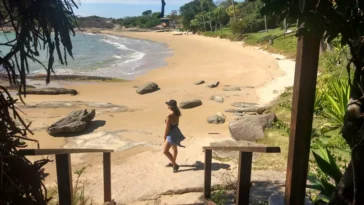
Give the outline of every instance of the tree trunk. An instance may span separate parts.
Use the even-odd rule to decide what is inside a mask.
[[[211,20],[209,22],[211,31],[213,31],[212,23]]]
[[[204,15],[202,16],[203,20],[204,28],[204,32],[208,31],[207,30],[206,27],[205,16]]]
[[[364,156],[364,118],[363,120],[364,112],[364,101],[362,92],[364,83],[364,74],[362,70],[364,63],[362,54],[364,51],[364,44],[361,40],[356,42],[350,42],[350,47],[352,58],[352,62],[355,66],[353,82],[351,84],[351,98],[347,108],[344,120],[344,125],[342,131],[342,135],[351,148],[352,152],[351,162],[345,172],[343,177],[338,185],[334,195],[329,204],[332,205],[340,205],[344,204],[355,205],[360,205],[364,204],[364,159],[360,159]],[[350,63],[347,67],[350,68]]]
[[[235,4],[234,0],[232,0],[233,11],[234,17],[234,21],[236,21],[236,15],[235,8]]]

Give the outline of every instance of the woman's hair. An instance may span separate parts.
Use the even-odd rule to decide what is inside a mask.
[[[171,108],[170,109],[173,111],[174,115],[179,116],[180,118],[181,114],[181,113],[178,107],[173,105],[169,107]]]

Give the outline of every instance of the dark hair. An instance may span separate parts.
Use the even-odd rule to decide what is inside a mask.
[[[170,109],[173,111],[174,115],[175,115],[179,117],[181,116],[181,113],[178,107],[176,106],[171,105],[173,106],[171,106],[170,104]]]

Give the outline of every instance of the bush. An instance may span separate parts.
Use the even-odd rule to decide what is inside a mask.
[[[237,21],[235,21],[231,22],[231,29],[234,35],[235,34],[242,34],[244,32],[244,28],[245,26],[243,21],[239,20]]]

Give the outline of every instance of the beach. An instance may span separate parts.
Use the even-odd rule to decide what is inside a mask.
[[[34,136],[30,137],[39,141],[41,148],[87,148],[110,149],[116,150],[112,155],[112,187],[113,197],[118,203],[129,204],[141,201],[147,202],[153,200],[166,191],[183,189],[187,187],[203,187],[203,170],[199,169],[172,174],[172,170],[164,167],[168,162],[161,149],[165,126],[164,122],[168,112],[165,102],[173,98],[178,102],[195,99],[202,100],[202,106],[192,109],[183,109],[180,121],[180,127],[187,139],[183,143],[187,147],[180,149],[178,160],[181,164],[195,165],[204,160],[203,146],[215,141],[230,139],[228,124],[237,117],[226,112],[226,123],[217,125],[207,123],[207,117],[231,108],[231,103],[237,102],[256,103],[263,105],[267,104],[284,91],[285,87],[293,85],[294,62],[283,58],[279,59],[275,56],[252,47],[243,46],[243,44],[220,39],[191,35],[172,36],[172,33],[142,32],[137,33],[127,32],[103,31],[104,34],[141,39],[167,44],[172,54],[165,58],[165,66],[150,70],[132,80],[121,82],[56,82],[59,86],[75,89],[80,93],[76,96],[64,95],[51,96],[29,95],[24,99],[27,104],[33,105],[41,102],[51,104],[55,102],[64,102],[56,108],[49,106],[30,108],[23,106],[22,111],[27,114],[23,117],[33,122]],[[64,106],[68,102],[88,102],[78,105],[77,109],[85,108],[96,109],[94,128],[81,136],[71,137],[52,137],[46,132],[45,128],[77,108],[73,106]],[[102,201],[102,154],[88,154],[86,155],[72,155],[72,164],[74,170],[87,166],[85,180],[89,182],[88,190],[92,193],[96,202]],[[221,168],[213,171],[213,183],[217,184],[222,181],[221,177],[222,173],[236,169],[235,162],[223,162]],[[148,82],[156,82],[161,89],[151,94],[141,95],[136,93],[136,88]],[[56,179],[54,162],[47,164],[46,169],[50,174],[45,183],[51,186]],[[105,103],[127,107],[122,112],[100,105]],[[276,174],[280,179],[284,179],[284,173],[268,172],[267,176],[253,175],[253,177],[269,177]],[[224,97],[224,103],[218,103],[209,99],[213,94]],[[224,91],[223,88],[229,86],[239,86],[242,91]],[[205,85],[219,80],[219,86],[215,88],[209,88]],[[205,80],[205,84],[195,86],[194,81]],[[90,106],[90,103],[100,103],[96,106]],[[36,144],[31,144],[30,148],[36,148]]]

